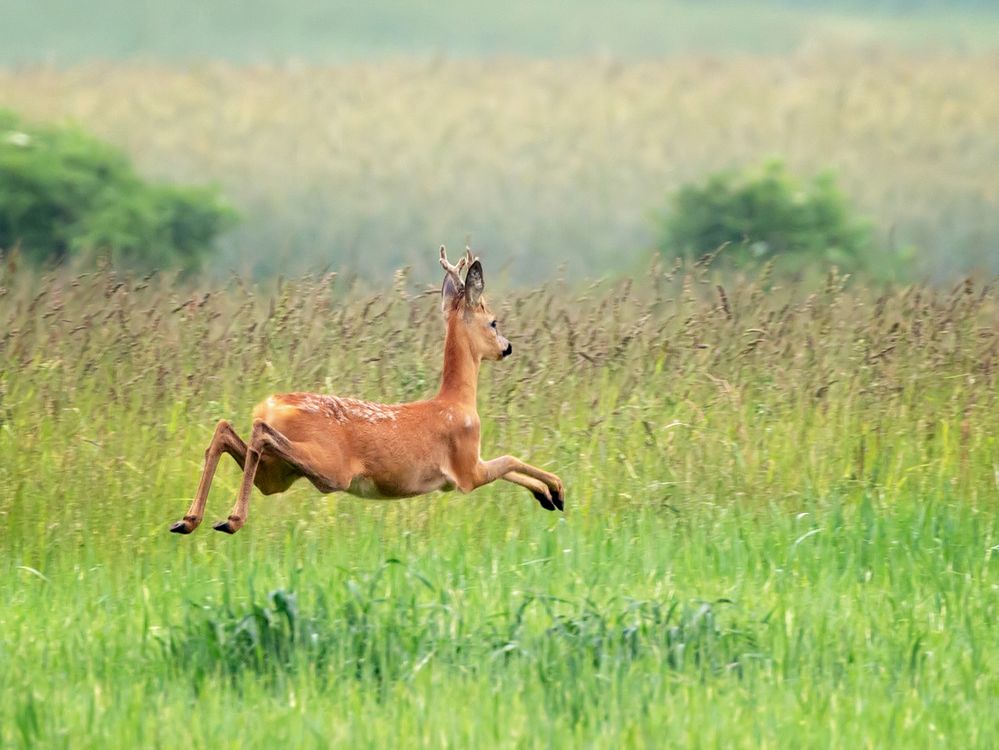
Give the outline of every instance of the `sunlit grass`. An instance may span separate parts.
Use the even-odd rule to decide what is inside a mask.
[[[439,495],[391,504],[320,495],[305,484],[277,497],[252,496],[248,525],[233,538],[204,529],[184,539],[166,532],[190,501],[215,420],[227,417],[245,431],[251,404],[271,390],[312,389],[393,401],[426,396],[436,385],[443,332],[436,299],[405,279],[371,298],[342,288],[336,277],[302,279],[260,289],[238,284],[179,291],[167,281],[95,275],[30,279],[20,272],[0,279],[0,551],[0,745],[52,747],[441,746],[991,746],[999,733],[991,708],[997,689],[996,372],[998,302],[991,288],[866,290],[834,276],[810,289],[779,288],[764,279],[733,281],[654,268],[640,281],[572,288],[556,284],[492,300],[517,356],[484,369],[480,401],[486,457],[508,451],[560,472],[569,490],[566,514],[546,513],[520,488],[491,486],[467,496]],[[228,513],[240,474],[226,458],[209,501],[209,521]]]

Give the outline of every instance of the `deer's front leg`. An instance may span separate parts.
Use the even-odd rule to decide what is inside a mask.
[[[504,480],[528,489],[543,508],[550,511],[554,511],[557,509],[553,501],[552,494],[548,486],[539,480],[517,472],[509,472],[500,478]]]
[[[479,461],[476,467],[474,487],[481,486],[502,478],[525,487],[534,491],[534,487],[517,480],[532,479],[541,482],[548,488],[554,508],[561,510],[564,508],[564,487],[560,478],[556,475],[545,471],[526,463],[515,457],[507,455],[487,461]]]

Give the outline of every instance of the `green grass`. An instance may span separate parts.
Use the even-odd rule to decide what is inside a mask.
[[[999,738],[993,707],[999,691],[996,495],[996,295],[990,288],[867,290],[833,276],[815,289],[778,288],[765,278],[722,282],[696,269],[677,275],[655,267],[639,281],[571,289],[557,284],[492,300],[517,356],[483,370],[480,404],[486,457],[509,451],[559,472],[569,488],[566,515],[545,513],[526,492],[506,485],[388,504],[319,494],[306,485],[272,498],[252,497],[248,525],[233,538],[204,529],[185,539],[166,533],[190,500],[215,420],[228,417],[245,431],[250,405],[271,390],[313,389],[394,401],[422,397],[435,388],[443,333],[436,299],[400,275],[395,288],[367,298],[326,277],[251,289],[237,282],[199,291],[105,274],[37,279],[7,271],[0,288],[0,745],[56,747],[362,747],[993,746]],[[209,520],[227,514],[240,477],[226,458],[209,501]]]

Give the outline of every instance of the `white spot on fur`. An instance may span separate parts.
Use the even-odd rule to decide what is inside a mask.
[[[464,422],[464,425],[466,429],[470,429],[472,426],[472,420],[470,416],[466,415]]]
[[[266,404],[268,408],[289,408],[312,414],[321,414],[342,424],[350,422],[395,422],[402,404],[379,404],[354,398],[341,398],[337,396],[326,396],[316,393],[290,393],[284,396],[268,398]]]
[[[341,424],[353,421],[364,421],[370,423],[377,423],[385,421],[395,422],[400,406],[381,404],[354,399],[315,394],[301,394],[294,405],[301,410],[306,412],[323,414]]]

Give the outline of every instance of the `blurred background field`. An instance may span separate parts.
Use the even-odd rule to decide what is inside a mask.
[[[999,32],[988,6],[859,7],[773,3],[681,4],[622,3],[609,7],[584,1],[563,12],[530,5],[436,6],[407,11],[393,5],[301,5],[246,14],[240,25],[233,20],[238,4],[213,4],[210,10],[105,3],[123,14],[106,39],[94,19],[71,28],[81,48],[60,43],[59,26],[82,12],[68,10],[50,24],[37,10],[8,13],[35,53],[31,61],[0,69],[0,104],[38,121],[72,119],[131,154],[143,174],[186,182],[215,182],[244,218],[224,239],[210,270],[268,275],[336,268],[383,282],[401,264],[414,264],[441,241],[459,245],[469,234],[485,256],[503,260],[493,277],[519,282],[564,271],[573,279],[640,267],[658,242],[654,227],[671,191],[720,169],[743,168],[774,157],[805,178],[830,168],[858,212],[874,224],[877,253],[901,258],[902,278],[947,280],[972,270],[999,271],[999,200],[994,173],[999,160]],[[610,35],[605,48],[572,36],[573,24]],[[325,40],[288,51],[293,30]],[[365,55],[341,39],[348,36],[376,45]],[[7,61],[18,62],[17,45],[7,45]],[[510,30],[534,30],[536,41]],[[645,36],[662,48],[642,47]],[[529,50],[549,59],[523,58]],[[45,56],[46,44],[62,54]]]
[[[0,11],[6,22],[0,33],[0,61],[7,63],[46,61],[64,64],[92,58],[185,60],[222,59],[243,63],[290,59],[312,62],[339,62],[371,58],[432,56],[440,53],[463,58],[496,57],[579,57],[596,53],[628,58],[648,58],[690,53],[788,53],[808,44],[838,43],[888,45],[911,50],[994,51],[999,23],[994,2],[987,0],[721,0],[700,3],[689,0],[625,0],[613,3],[580,0],[564,3],[523,0],[495,3],[485,0],[425,2],[328,0],[290,0],[286,2],[219,0],[211,3],[183,0],[167,3],[96,0],[83,6],[70,0],[45,0],[35,3],[1,0]]]

